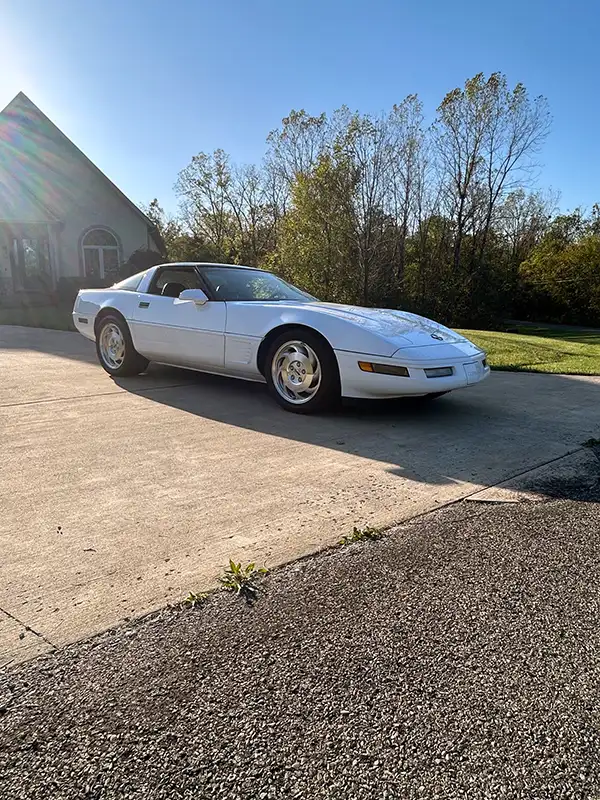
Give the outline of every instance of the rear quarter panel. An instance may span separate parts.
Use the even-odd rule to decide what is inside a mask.
[[[95,331],[94,327],[96,318],[102,309],[109,308],[117,310],[128,320],[133,319],[133,311],[139,301],[139,294],[135,292],[108,289],[106,290],[81,290],[76,299],[73,310],[73,322],[78,331],[87,338],[95,341]]]

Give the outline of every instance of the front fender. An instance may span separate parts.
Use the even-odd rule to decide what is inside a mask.
[[[398,347],[377,334],[354,322],[319,312],[315,307],[307,306],[302,308],[277,304],[270,306],[248,303],[230,303],[227,310],[227,333],[232,335],[247,336],[263,339],[274,330],[282,326],[295,325],[306,326],[320,333],[330,344],[334,350],[346,351],[389,357]]]

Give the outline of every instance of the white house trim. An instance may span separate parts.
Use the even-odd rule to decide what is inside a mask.
[[[98,262],[100,273],[97,277],[103,279],[108,276],[106,274],[105,263],[109,257],[107,253],[112,253],[116,254],[116,266],[118,267],[122,262],[123,258],[121,242],[116,232],[108,226],[102,225],[93,225],[84,230],[80,237],[80,250],[81,272],[82,277],[88,277],[86,270],[86,253],[97,252],[98,256]],[[111,236],[115,244],[86,244],[86,237],[95,231],[102,231]]]

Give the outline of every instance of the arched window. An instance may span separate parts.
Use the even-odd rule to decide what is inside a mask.
[[[109,231],[105,229],[92,229],[85,234],[82,241],[84,271],[86,277],[101,278],[110,278],[118,276],[119,258],[119,246],[116,237]]]

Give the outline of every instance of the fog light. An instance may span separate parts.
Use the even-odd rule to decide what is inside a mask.
[[[441,367],[439,368],[426,368],[424,371],[428,378],[445,377],[451,376],[453,373],[453,367]]]
[[[363,371],[368,372],[391,375],[406,377],[410,377],[408,369],[404,366],[388,365],[359,361],[358,364],[359,368]]]

